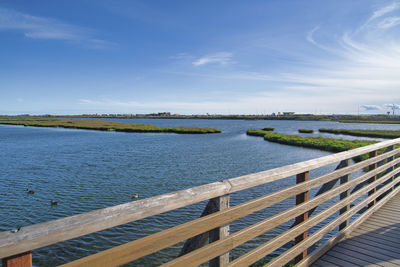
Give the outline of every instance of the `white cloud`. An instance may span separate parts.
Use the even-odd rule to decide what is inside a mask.
[[[310,31],[308,33],[306,37],[307,40],[311,43],[317,45],[317,44],[314,40],[313,36],[316,31],[321,27],[317,26],[315,27]]]
[[[376,105],[361,105],[361,109],[362,108],[368,111],[379,110],[381,110],[381,107]]]
[[[388,17],[390,18],[386,18],[379,23],[378,26],[378,27],[386,29],[386,28],[390,28],[395,26],[399,24],[400,24],[400,17]]]
[[[193,62],[191,63],[195,66],[200,66],[204,65],[213,64],[225,65],[233,63],[232,59],[233,55],[232,53],[226,52],[220,52],[214,54],[205,56],[200,58]]]
[[[110,42],[93,38],[90,30],[85,28],[72,25],[58,21],[53,19],[40,17],[22,13],[11,9],[0,8],[0,30],[18,31],[23,33],[25,37],[33,39],[62,40],[82,45],[90,48],[99,49],[107,48],[114,45],[112,42]]]
[[[396,104],[384,104],[384,107],[394,110],[400,110],[400,105]]]
[[[313,35],[318,28],[317,26],[306,35],[307,41],[336,57],[329,57],[313,58],[311,55],[308,64],[309,67],[300,69],[291,74],[285,75],[281,75],[282,79],[292,83],[288,88],[312,92],[325,90],[325,96],[329,91],[331,95],[340,94],[351,94],[368,95],[372,98],[378,99],[381,101],[397,95],[400,87],[400,77],[399,73],[400,65],[400,35],[388,33],[385,29],[396,26],[394,24],[400,24],[400,17],[385,17],[390,13],[395,11],[400,8],[399,2],[395,2],[390,5],[376,10],[363,26],[349,30],[344,31],[341,38],[327,41],[323,44],[317,42]],[[369,27],[364,26],[369,22]],[[368,102],[374,101],[371,98]]]
[[[377,10],[373,12],[372,16],[367,20],[367,23],[371,21],[381,17],[396,10],[400,8],[400,2],[396,1],[392,3],[391,4],[378,9]]]

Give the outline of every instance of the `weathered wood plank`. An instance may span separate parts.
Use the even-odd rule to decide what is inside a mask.
[[[367,235],[363,234],[362,234],[359,236],[367,240],[371,240],[371,237],[373,241],[378,241],[378,244],[384,242],[386,242],[379,239],[382,238],[378,235],[374,235],[372,238],[370,234]],[[322,254],[324,252],[321,250],[323,250],[327,251],[328,247],[323,247],[320,251],[321,253],[320,253],[317,251],[315,252],[314,257],[315,258],[319,257],[319,255],[318,254]],[[388,199],[384,199],[382,203],[378,203],[379,207],[387,203],[384,202],[388,202],[389,198]],[[313,260],[311,259],[309,259],[308,262],[303,263],[306,264]],[[357,224],[355,224],[352,228],[358,227],[357,226]],[[352,232],[350,232],[352,236],[354,235],[354,231]],[[399,192],[398,188],[396,189],[397,193]],[[395,194],[390,194],[393,196],[395,196]],[[388,204],[389,206],[390,204],[390,200]],[[368,211],[368,213],[371,213],[371,211]],[[333,243],[332,241],[333,239],[329,240]],[[362,222],[363,222],[363,220],[359,220]],[[363,215],[366,216],[367,216],[367,214]],[[356,237],[358,237],[358,233],[357,235]],[[375,216],[375,215],[376,214],[372,215]],[[391,245],[393,244],[392,242]],[[386,188],[388,188],[387,186]],[[396,197],[398,197],[397,195]],[[370,216],[369,218],[371,218]],[[393,182],[392,183],[393,185]]]
[[[391,215],[400,216],[400,211],[398,210],[400,207],[400,205],[397,205],[397,207],[382,207],[381,211]]]
[[[0,258],[6,257],[66,240],[110,228],[115,226],[133,221],[192,204],[225,194],[229,191],[230,186],[228,182],[218,182],[162,195],[142,200],[127,203],[107,208],[65,218],[44,223],[23,227],[17,233],[5,232],[0,233]]]
[[[302,266],[302,267],[310,265],[318,259],[323,255],[330,249],[355,229],[362,223],[378,209],[389,201],[392,196],[396,195],[400,191],[400,187],[398,187],[373,207],[365,212],[360,216],[350,225],[342,231],[337,234],[333,237],[328,240],[324,245],[318,248],[310,254],[310,256],[298,264],[299,267]],[[341,217],[336,218],[324,227],[316,232],[303,243],[306,248],[317,241],[331,230],[339,223],[341,223],[343,219],[347,219],[347,216],[352,216],[367,203],[374,197],[370,196],[362,201],[351,209],[348,213],[344,214],[343,218]],[[383,192],[392,186],[395,182],[391,182],[391,183],[381,188],[378,192]],[[379,195],[380,193],[376,194]],[[302,245],[298,246],[301,247]]]
[[[121,264],[126,260],[132,261],[138,258],[152,253],[186,239],[194,235],[208,231],[216,227],[230,222],[236,219],[274,204],[303,191],[307,188],[307,183],[321,183],[324,181],[313,180],[299,185],[293,186],[280,192],[275,192],[269,195],[242,204],[220,212],[211,214],[206,217],[203,217],[181,225],[129,243],[109,249],[99,253],[80,259],[69,264],[71,266],[85,264],[92,262],[99,264],[110,262],[117,262]],[[129,258],[122,257],[122,255],[129,255]],[[370,176],[363,178],[366,180]]]
[[[190,252],[203,246],[207,243],[209,236],[209,231],[202,233],[193,237],[189,238],[184,244],[179,255],[180,256],[181,256]],[[216,212],[219,211],[218,208],[218,203],[217,197],[213,199],[209,200],[200,217],[203,217]]]
[[[358,259],[369,262],[368,266],[372,264],[376,264],[377,265],[382,266],[376,258],[365,254],[363,254],[357,251],[337,246],[341,243],[335,246],[335,249],[338,253],[346,255],[353,258]],[[389,267],[393,267],[395,266],[391,266]]]
[[[399,214],[400,215],[398,211],[397,210],[400,206],[398,203],[396,206],[387,207],[383,207],[378,211],[383,215],[389,215],[390,213],[390,216],[395,216],[392,218],[398,218]]]
[[[371,232],[377,233],[382,235],[386,235],[391,237],[394,238],[399,238],[400,236],[400,234],[393,231],[392,227],[384,227],[374,226],[368,225],[369,221],[368,219],[368,221],[362,224],[358,229],[360,232],[363,231],[367,234]],[[391,234],[386,234],[386,233],[390,233]]]
[[[370,219],[370,221],[375,222],[373,221],[380,222],[389,223],[394,224],[399,222],[399,220],[394,218],[385,218],[381,216],[377,215],[376,217]]]
[[[336,251],[335,248],[333,248],[325,255],[331,255],[336,257],[337,258],[341,258],[349,262],[351,262],[359,266],[370,266],[379,267],[379,265],[373,264],[370,263],[361,259],[354,258],[345,254],[341,253]]]
[[[225,225],[220,227],[219,227],[210,231],[210,235],[209,242],[211,243],[225,238],[230,235],[229,234],[230,228],[229,230],[229,225]],[[224,254],[211,260],[209,264],[210,267],[223,267],[228,265],[229,261],[229,252],[228,252]],[[226,196],[219,197],[217,202],[219,211],[228,209],[230,205],[230,196],[228,195],[224,195]]]
[[[357,247],[364,249],[368,251],[372,251],[375,253],[377,253],[389,257],[394,260],[393,262],[397,264],[400,264],[400,262],[399,253],[394,252],[389,250],[383,249],[382,247],[374,245],[368,244],[363,243],[353,239],[347,239],[349,245]]]
[[[309,192],[307,191],[296,196],[296,206],[308,201],[309,197]],[[298,174],[296,177],[296,184],[304,183],[305,182],[309,180],[309,172],[305,172],[305,173]],[[297,225],[306,222],[308,219],[308,211],[295,218],[295,225]],[[308,231],[305,231],[299,235],[295,237],[295,244],[297,244],[301,242],[306,239],[308,235]],[[296,264],[306,257],[307,257],[307,249],[304,250],[304,251],[295,258],[295,264]]]
[[[216,255],[220,255],[260,235],[291,219],[296,217],[304,213],[314,206],[322,203],[357,183],[358,181],[354,180],[345,185],[338,187],[315,198],[262,221],[256,224],[241,230],[232,234],[223,240],[217,241],[190,253],[165,264],[162,266],[173,266],[177,265],[188,266],[196,266],[212,258]],[[368,175],[365,179],[369,179]]]
[[[400,244],[375,238],[369,235],[354,235],[353,237],[352,233],[350,236],[349,234],[349,238],[353,238],[359,242],[362,242],[368,244],[374,244],[384,249],[398,253],[400,253]]]
[[[342,257],[335,257],[329,254],[327,254],[322,257],[323,262],[324,261],[326,261],[331,263],[336,264],[339,266],[354,267],[359,267],[359,265],[353,263],[353,261],[348,261],[346,260]]]
[[[399,219],[395,218],[397,217],[392,217],[391,218],[392,214],[391,212],[382,212],[381,208],[380,210],[376,212],[380,214],[376,214],[376,217],[375,215],[373,219],[372,217],[372,221],[378,221],[378,222],[382,221],[382,223],[388,223],[395,224],[399,222]],[[386,217],[383,215],[387,215]]]
[[[386,235],[382,235],[378,233],[376,233],[372,231],[368,231],[361,229],[358,228],[354,230],[354,233],[364,235],[372,236],[378,238],[382,240],[389,241],[400,244],[400,242],[398,238],[392,237]]]
[[[370,197],[365,199],[347,213],[343,214],[342,216],[335,219],[325,226],[316,232],[304,242],[298,245],[291,248],[284,253],[279,256],[272,262],[271,266],[282,266],[291,260],[296,254],[296,252],[300,251],[304,248],[306,248],[310,246],[316,242],[326,234],[330,232],[335,227],[343,221],[347,219],[354,214],[366,204],[368,203],[368,199],[372,199],[374,197]],[[334,205],[323,212],[313,217],[308,222],[310,228],[316,224],[312,221],[325,212],[327,212],[329,217],[330,212],[328,213],[329,210],[336,206],[342,206],[347,204],[346,201],[352,201],[362,195],[375,186],[380,182],[378,180],[372,184],[358,191],[347,199],[340,205],[340,202]],[[381,178],[385,179],[389,179],[389,175]],[[258,250],[258,248],[254,250]],[[379,192],[382,193],[382,191]]]
[[[211,214],[207,216],[187,223],[155,234],[108,250],[80,259],[69,264],[69,266],[76,266],[93,262],[97,264],[102,264],[108,262],[112,262],[122,264],[152,253],[186,239],[190,237],[230,222],[236,218],[240,218],[245,215],[261,209],[260,207],[267,207],[283,200],[295,193],[299,193],[307,189],[307,184],[321,184],[325,181],[319,181],[314,179],[312,180],[283,190],[231,208],[224,211]],[[366,180],[373,174],[369,173],[356,178]],[[353,186],[358,182],[355,180],[347,186]],[[126,258],[121,256],[126,254]],[[339,173],[336,175],[343,175]],[[341,191],[334,191],[339,193]]]
[[[379,164],[375,163],[373,164],[372,164],[368,167],[369,171],[371,171],[377,168]],[[377,156],[378,155],[378,151],[373,151],[369,153],[369,157],[372,158]],[[376,181],[377,177],[378,176],[373,176],[368,182],[368,183],[372,183],[372,182]],[[372,195],[373,194],[376,192],[376,188],[375,188],[369,192],[368,191],[368,195]],[[374,201],[369,204],[369,208],[370,207],[376,204],[376,198]]]
[[[20,254],[16,255],[6,258],[2,259],[2,266],[5,267],[32,267],[32,256],[31,252],[27,252]]]
[[[373,263],[378,263],[384,261],[387,263],[387,266],[395,267],[400,266],[395,263],[392,263],[391,260],[393,260],[392,257],[378,253],[374,251],[369,250],[355,246],[350,242],[341,242],[336,245],[336,247],[340,249],[341,248],[340,252],[342,253],[346,253],[348,255],[351,253],[352,256],[355,257],[362,259],[367,259]]]
[[[318,191],[314,196],[315,197],[332,189],[336,184],[339,180],[341,178],[337,178],[337,179],[332,180],[322,185]],[[336,170],[337,170],[350,166],[349,162],[351,161],[349,160],[342,160],[335,169]],[[317,208],[314,208],[310,210],[308,215],[311,216],[316,209]],[[353,167],[357,166],[359,164],[355,164]],[[350,172],[347,172],[349,173],[344,176],[348,176]],[[294,224],[291,226],[293,227],[296,225]]]
[[[392,220],[382,220],[382,218],[375,216],[369,219],[367,223],[366,221],[363,225],[368,227],[371,228],[380,228],[383,230],[390,229],[392,230],[399,227],[398,221]]]
[[[399,221],[400,219],[397,215],[391,215],[386,212],[379,210],[381,211],[376,211],[381,213],[379,213],[380,218],[388,220],[392,220]]]
[[[341,267],[339,266],[327,261],[321,260],[320,264],[319,264],[315,266],[324,267]]]
[[[304,224],[299,225],[289,230],[277,237],[245,254],[231,262],[230,266],[238,266],[249,265],[273,251],[281,246],[291,240],[292,237],[313,226],[328,217],[335,212],[339,210],[344,206],[366,193],[382,181],[375,181],[373,184],[371,184],[352,195],[347,199],[341,202],[334,204],[323,212],[313,217]],[[367,174],[357,178],[350,182],[340,186],[308,202],[310,208],[311,203],[322,196],[330,195],[336,192],[344,191],[346,190],[358,182],[369,179],[371,174]],[[280,263],[278,259],[284,255],[281,255],[273,261],[272,266],[279,266],[284,264],[295,256],[293,253],[285,258]],[[360,209],[367,204],[368,204],[367,199],[355,206]],[[356,213],[358,208],[353,208],[356,210],[344,215],[349,217]],[[383,181],[388,180],[391,176],[387,175],[381,178]],[[303,246],[304,248],[308,248],[308,246]],[[302,250],[299,249],[297,253],[298,253]],[[372,200],[373,197],[368,198]]]
[[[81,236],[113,227],[196,203],[277,180],[334,163],[392,145],[396,144],[400,142],[400,138],[364,147],[327,156],[274,169],[262,172],[239,177],[220,182],[213,183],[145,199],[69,217],[41,224],[24,227],[17,233],[4,232],[0,233],[0,257],[5,257]]]
[[[350,196],[351,191],[350,189],[340,194],[340,200],[342,200]],[[340,178],[340,183],[342,184],[347,183],[350,179],[350,175],[345,175]],[[349,220],[347,220],[339,226],[339,231],[343,229],[348,226],[349,222]],[[341,209],[340,211],[340,215],[346,212],[350,209],[350,204]],[[349,166],[350,164],[350,160],[346,160],[348,161],[344,161],[344,166]]]

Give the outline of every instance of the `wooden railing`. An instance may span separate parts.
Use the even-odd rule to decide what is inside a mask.
[[[163,264],[163,266],[195,266],[208,262],[212,266],[248,266],[294,240],[293,245],[269,263],[272,266],[282,266],[292,261],[300,266],[306,266],[313,262],[392,197],[399,191],[400,149],[396,147],[400,142],[400,138],[364,147],[257,173],[153,197],[31,226],[24,227],[14,233],[9,231],[0,233],[0,256],[3,266],[32,266],[31,251],[63,241],[71,239],[204,201],[209,201],[201,217],[159,232],[66,264],[64,266],[115,266],[130,262],[186,240],[185,244],[179,256]],[[257,186],[273,182],[293,175],[297,176],[297,184],[288,187],[234,206],[229,206],[230,194]],[[236,220],[269,207],[292,197],[296,197],[296,203],[292,207],[238,231],[229,234],[229,224]],[[287,222],[295,218],[293,226],[282,233],[237,258],[230,260],[229,251]],[[340,163],[335,170],[309,180],[309,171],[336,163]],[[335,235],[308,255],[309,249],[337,227],[341,230]],[[337,196],[341,198],[315,215],[314,212],[318,206]],[[307,232],[312,228],[335,214],[339,214],[312,233]],[[369,155],[368,159],[354,163],[352,159],[364,155]],[[317,187],[321,188],[314,197],[310,198],[310,190]],[[351,177],[356,171],[359,175]]]

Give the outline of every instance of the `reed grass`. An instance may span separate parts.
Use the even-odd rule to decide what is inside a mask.
[[[270,127],[266,127],[261,130],[265,131],[274,131],[274,128]]]
[[[148,132],[159,133],[167,133],[190,134],[198,134],[217,133],[221,133],[221,130],[213,128],[187,127],[159,127],[152,125],[140,124],[126,123],[110,121],[90,119],[46,119],[48,120],[36,121],[16,121],[0,122],[0,124],[19,125],[27,126],[44,127],[52,127],[69,128],[91,130],[107,131],[126,132],[133,132],[144,133]]]
[[[315,132],[311,129],[299,129],[298,132],[301,133],[313,133]]]
[[[375,141],[353,140],[348,140],[336,139],[320,137],[302,137],[298,135],[288,135],[253,129],[247,130],[247,135],[254,136],[258,136],[262,137],[266,140],[272,142],[289,145],[318,149],[331,152],[340,152],[349,150],[364,146],[370,145],[377,142]],[[354,159],[355,161],[359,161],[368,158],[368,155],[363,155]]]
[[[367,137],[384,138],[391,139],[400,137],[400,131],[384,130],[363,130],[359,129],[355,130],[343,129],[328,129],[322,128],[318,130],[321,132],[336,134],[339,134],[355,136]]]

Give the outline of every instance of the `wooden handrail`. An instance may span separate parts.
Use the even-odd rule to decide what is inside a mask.
[[[378,185],[382,185],[383,178],[389,177],[392,191],[389,195],[399,190],[396,186],[400,159],[395,157],[399,155],[400,148],[394,150],[394,146],[400,144],[399,138],[363,147],[261,172],[199,186],[115,206],[44,223],[21,228],[17,233],[5,232],[0,233],[0,258],[7,258],[39,248],[113,227],[211,199],[221,200],[233,193],[296,175],[304,174],[321,167],[351,159],[368,153],[371,158],[341,168],[321,176],[283,189],[232,207],[224,206],[218,211],[206,216],[128,243],[75,261],[66,265],[75,266],[83,264],[105,265],[109,262],[116,265],[129,262],[200,234],[216,229],[210,236],[216,241],[165,264],[171,266],[177,264],[200,264],[214,258],[213,266],[227,265],[229,250],[297,216],[304,216],[321,204],[341,193],[341,200],[336,207],[341,207],[341,214],[339,218],[343,218],[354,212],[354,207],[350,208],[350,201],[369,191],[371,203],[381,203],[377,200]],[[229,223],[255,212],[294,196],[304,194],[314,187],[330,183],[341,178],[342,184],[309,200],[305,199],[296,206],[239,231],[229,235]],[[353,172],[368,167],[370,171],[352,180],[346,179]],[[297,226],[293,227],[293,233],[304,233],[308,230],[299,221]],[[351,194],[350,189],[365,182],[369,182],[366,187]],[[246,256],[246,263],[253,261],[262,254],[253,252],[252,256]],[[312,240],[303,234],[303,241],[298,239],[299,245]],[[302,262],[310,259],[304,252],[298,260]],[[310,219],[307,224],[318,221],[320,213]],[[386,149],[385,153],[378,155],[376,151]],[[341,229],[347,229],[342,221]],[[297,231],[304,228],[303,232]],[[377,178],[383,173],[383,177]],[[387,188],[386,184],[381,188]]]
[[[196,266],[207,261],[207,259],[213,258],[214,256],[232,249],[288,221],[306,212],[311,208],[321,204],[329,200],[360,182],[366,181],[384,169],[384,165],[380,169],[376,169],[349,182],[323,194],[308,201],[293,207],[280,213],[235,233],[223,240],[210,244],[191,253],[185,255],[167,263],[162,266],[173,266],[177,265],[184,266]],[[392,162],[393,165],[400,163],[400,157],[397,160]]]
[[[259,258],[271,252],[293,239],[293,236],[298,234],[316,225],[344,207],[364,194],[368,192],[367,191],[380,183],[376,182],[360,190],[344,201],[338,202],[336,203],[317,215],[313,217],[305,223],[299,225],[291,229],[279,236],[260,246],[256,249],[240,257],[231,263],[232,266],[245,262],[249,265],[254,262],[254,254],[257,253]],[[286,262],[282,262],[281,258],[287,259],[291,260],[295,255],[312,245],[312,241],[309,237],[307,241],[311,245],[307,246],[302,241],[301,246],[294,247],[281,255],[274,260],[274,266],[283,266]],[[346,220],[367,204],[368,199],[374,199],[370,197],[352,208],[352,213],[346,213],[344,216],[340,217],[340,222]],[[386,175],[382,180],[388,180],[391,175]],[[327,232],[327,233],[337,226],[337,222],[335,222],[335,226]],[[249,255],[253,257],[251,261],[248,261]],[[318,232],[311,235],[314,237]],[[362,180],[369,179],[366,178]]]

